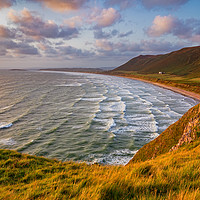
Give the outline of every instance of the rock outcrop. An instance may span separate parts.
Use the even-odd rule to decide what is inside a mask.
[[[188,124],[185,128],[182,136],[179,140],[179,141],[176,145],[172,147],[170,151],[172,151],[176,150],[184,144],[190,143],[197,138],[197,128],[193,128],[196,127],[200,126],[200,122],[199,118],[195,118],[197,119],[194,119],[190,122]]]

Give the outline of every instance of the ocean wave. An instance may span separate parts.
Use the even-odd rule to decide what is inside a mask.
[[[65,84],[55,85],[58,87],[79,87],[83,85],[84,84],[78,83],[73,83],[69,84]]]
[[[0,113],[4,112],[8,110],[14,106],[15,105],[8,105],[10,106],[6,106],[2,108],[0,108]]]
[[[100,118],[94,118],[93,121],[99,122],[103,125],[99,126],[97,126],[94,128],[100,130],[109,131],[112,127],[116,126],[116,124],[113,118],[109,118],[105,119],[104,117],[104,119]]]
[[[101,111],[106,112],[113,112],[124,113],[126,109],[126,105],[124,101],[120,101],[118,102],[102,102],[104,103],[100,104],[101,108],[100,106]]]
[[[8,138],[4,139],[0,139],[0,144],[4,145],[11,146],[16,144],[16,141],[11,138]]]
[[[96,102],[100,102],[106,99],[106,97],[104,96],[102,97],[97,98],[99,97],[95,97],[91,98],[93,97],[89,98],[83,98],[80,100],[87,101]]]
[[[116,150],[112,152],[109,154],[102,154],[96,155],[92,154],[88,157],[93,160],[88,164],[93,164],[97,163],[101,164],[116,165],[126,165],[132,158],[137,152],[139,150],[130,151],[132,150],[127,149],[123,149],[121,150]],[[98,159],[97,157],[98,155]]]
[[[113,97],[108,97],[108,101],[121,101],[122,98],[120,96],[117,96]]]
[[[0,129],[4,129],[9,128],[14,124],[12,123],[10,123],[0,122]]]

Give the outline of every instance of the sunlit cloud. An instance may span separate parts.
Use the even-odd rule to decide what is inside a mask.
[[[11,7],[12,5],[16,3],[16,0],[1,0],[0,3],[0,9],[5,8]]]
[[[100,40],[96,40],[96,47],[101,50],[108,51],[112,51],[113,50],[113,46],[112,43],[104,39]]]
[[[15,30],[11,29],[8,28],[2,25],[0,25],[0,37],[5,38],[14,38],[15,36]]]
[[[39,16],[34,13],[36,12],[31,12],[27,9],[23,9],[18,15],[16,12],[12,11],[9,12],[9,18],[12,22],[21,32],[27,36],[30,36],[37,40],[40,40],[46,38],[54,38],[52,39],[61,38],[70,39],[78,36],[78,29],[67,26],[62,25],[58,25],[53,21],[51,20],[45,21]]]
[[[151,36],[152,37],[159,37],[166,34],[172,34],[172,35],[177,37],[180,39],[182,39],[194,42],[200,42],[199,37],[200,39],[200,20],[195,19],[191,19],[181,20],[177,18],[170,16],[156,16],[151,27],[149,27],[146,31],[147,35]]]
[[[154,37],[160,36],[167,33],[170,33],[173,28],[174,28],[176,19],[174,17],[170,16],[156,16],[153,22],[153,24],[149,29],[148,27],[147,34],[150,36],[156,36]]]
[[[45,6],[55,11],[63,12],[65,11],[76,10],[81,8],[87,1],[88,0],[27,0],[30,1],[35,2],[39,2],[43,4]]]
[[[68,19],[65,20],[64,23],[65,24],[69,26],[70,28],[74,28],[79,27],[83,25],[84,21],[83,17],[79,16],[76,16],[72,17]]]
[[[120,20],[121,16],[119,12],[113,8],[103,9],[102,10],[97,8],[94,8],[92,14],[90,16],[88,21],[91,22],[95,23],[96,24],[96,28],[102,28],[111,26],[116,23],[116,22]]]

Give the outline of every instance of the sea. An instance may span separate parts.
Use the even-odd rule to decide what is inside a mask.
[[[96,163],[112,165],[123,165],[127,164],[137,151],[144,145],[154,139],[168,127],[179,119],[182,115],[199,102],[193,99],[163,88],[152,85],[141,81],[118,77],[103,75],[82,73],[64,72],[32,71],[0,70],[0,149],[12,149],[23,153],[57,159],[63,161],[72,161],[85,162],[91,164]]]

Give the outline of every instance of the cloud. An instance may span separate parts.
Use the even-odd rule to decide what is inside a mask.
[[[32,55],[39,55],[38,49],[33,46],[27,44],[21,43],[17,43],[15,48],[14,49],[14,53],[17,54]]]
[[[103,29],[98,29],[94,31],[94,38],[97,39],[106,39],[111,38],[118,35],[120,33],[116,30],[115,29],[109,32],[105,32],[101,30]]]
[[[5,38],[14,38],[15,36],[15,30],[12,30],[2,25],[0,25],[0,37]]]
[[[87,1],[88,0],[27,0],[30,1],[34,2],[36,1],[41,3],[45,6],[55,11],[63,12],[65,11],[76,10],[82,7]]]
[[[80,49],[70,46],[60,46],[62,47],[58,47],[57,50],[59,51],[59,55],[65,56],[67,59],[71,59],[79,57],[85,58],[83,57],[87,58],[91,56],[94,56],[94,53],[89,51]]]
[[[172,8],[173,9],[178,7],[184,4],[190,0],[141,0],[142,4],[148,9],[159,8],[163,7],[161,8],[170,8],[170,9]]]
[[[152,37],[159,37],[166,34],[171,34],[174,36],[178,37],[179,39],[183,39],[194,42],[200,42],[200,20],[196,19],[191,19],[181,20],[177,18],[170,16],[166,16],[160,17],[162,16],[156,16],[153,22],[153,25],[146,30],[146,34]]]
[[[4,41],[0,41],[1,50],[3,50],[4,54],[5,55],[9,55],[7,54],[14,56],[18,56],[22,54],[25,55],[39,55],[38,49],[33,46],[31,46],[31,45],[20,42],[15,42],[8,40],[2,40]]]
[[[80,16],[76,16],[72,17],[68,19],[65,20],[64,23],[65,24],[69,26],[71,28],[73,28],[77,27],[82,26],[83,22],[83,18]]]
[[[175,27],[172,31],[172,33],[173,35],[179,37],[177,38],[183,39],[194,42],[200,43],[200,20],[196,19],[188,19],[184,20],[177,20],[176,26]]]
[[[136,1],[134,0],[122,0],[124,1],[120,0],[107,0],[106,2],[105,0],[105,5],[108,6],[112,7],[115,6],[119,6],[121,10],[122,9],[125,9],[131,6],[132,6],[132,4]]]
[[[174,17],[170,16],[156,16],[154,19],[153,24],[149,29],[148,27],[147,34],[150,36],[156,36],[154,37],[160,36],[167,33],[170,33],[173,28],[174,28],[176,19]]]
[[[94,32],[94,38],[97,39],[107,39],[115,37],[115,36],[120,38],[127,37],[132,34],[133,34],[133,31],[129,31],[124,33],[120,33],[119,31],[115,29],[109,32],[105,32],[101,30],[103,29],[96,29]]]
[[[129,32],[121,33],[119,35],[120,38],[129,36],[129,35],[133,34],[133,31],[127,31]]]
[[[103,39],[101,40],[96,40],[96,44],[95,44],[98,49],[101,50],[108,51],[112,51],[113,49],[113,44],[112,43],[107,41],[108,40]]]
[[[23,9],[19,15],[12,11],[9,12],[9,18],[12,22],[13,24],[17,26],[20,31],[27,36],[30,36],[37,40],[40,40],[46,38],[54,38],[52,39],[58,38],[62,38],[69,39],[74,38],[78,36],[78,31],[76,28],[72,28],[67,26],[61,26],[57,25],[54,21],[48,20],[49,21],[44,21],[39,17],[41,16],[36,16],[36,12],[31,12],[27,9]]]
[[[0,9],[5,8],[11,7],[15,2],[16,4],[16,0],[1,0],[0,3]]]
[[[117,57],[127,57],[127,59],[135,56],[139,54],[153,54],[168,53],[166,52],[177,50],[183,47],[186,44],[180,43],[182,44],[176,43],[171,43],[166,41],[154,40],[156,39],[150,40],[142,40],[139,42],[116,42],[116,43],[108,41],[109,40],[103,39],[105,40],[96,40],[95,45],[97,49],[97,55],[100,57],[110,58]]]
[[[121,17],[120,13],[116,10],[113,8],[103,9],[101,10],[97,8],[94,8],[93,12],[92,13],[89,17],[89,22],[93,22],[96,23],[96,28],[101,28],[108,27],[116,23]]]

